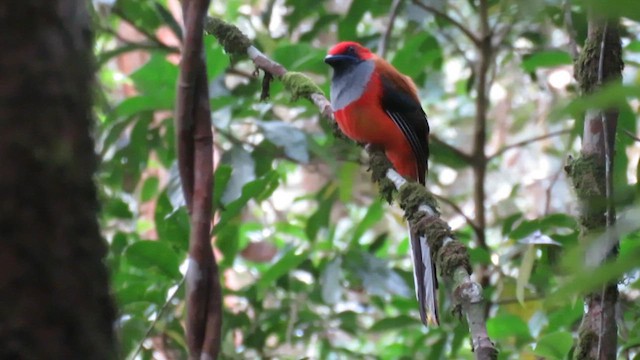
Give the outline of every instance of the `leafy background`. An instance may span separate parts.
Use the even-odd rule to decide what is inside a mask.
[[[470,153],[475,117],[473,52],[471,43],[447,22],[404,0],[391,32],[386,56],[395,67],[415,80],[437,141],[432,141],[428,189],[443,197],[442,213],[469,249],[476,272],[484,275],[489,335],[499,346],[501,359],[563,359],[570,358],[583,308],[581,294],[609,278],[621,277],[620,358],[637,357],[640,337],[637,265],[640,235],[633,226],[622,235],[620,260],[605,269],[585,270],[580,266],[575,198],[563,170],[566,157],[579,151],[582,114],[589,104],[621,104],[615,168],[617,203],[621,214],[637,214],[637,176],[640,147],[635,139],[639,109],[640,11],[632,1],[611,3],[603,10],[623,15],[624,85],[607,88],[587,101],[578,100],[572,72],[570,29],[574,30],[577,44],[583,44],[587,30],[585,1],[577,1],[568,8],[560,1],[491,0],[488,14],[496,32],[504,33],[491,72],[488,140],[485,147],[491,157],[486,183],[487,247],[478,246],[466,218],[473,218],[473,178],[470,164],[443,143]],[[223,357],[230,359],[276,358],[289,359],[472,359],[467,325],[450,313],[449,296],[441,290],[442,327],[426,329],[420,323],[413,291],[409,247],[401,211],[383,202],[366,174],[366,162],[359,148],[333,136],[332,128],[309,102],[292,100],[276,80],[269,101],[259,102],[260,83],[249,60],[228,57],[212,37],[205,38],[215,144],[215,224],[213,238],[223,278],[225,312]],[[186,359],[183,321],[185,308],[183,279],[189,228],[177,172],[172,112],[175,99],[181,16],[177,0],[94,0],[100,87],[98,92],[96,138],[102,163],[98,179],[103,205],[101,222],[110,248],[108,261],[120,314],[118,324],[123,358]],[[392,1],[233,0],[213,2],[210,13],[234,24],[251,37],[258,48],[289,69],[309,74],[328,94],[329,69],[322,61],[329,46],[340,40],[356,40],[376,50],[389,24]],[[432,1],[427,4],[447,11],[472,29],[479,25],[475,2]]]

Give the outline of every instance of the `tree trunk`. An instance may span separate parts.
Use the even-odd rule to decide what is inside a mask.
[[[91,132],[91,99],[93,75],[90,18],[85,0],[24,0],[0,2],[0,95],[0,265],[0,359],[115,359],[113,326],[115,313],[108,287],[108,272],[102,261],[106,253],[105,243],[100,235],[97,219],[98,203],[93,177],[97,162]]]
[[[594,109],[587,112],[585,117],[582,150],[579,158],[573,160],[568,164],[567,169],[576,189],[580,206],[580,219],[582,238],[589,234],[602,232],[607,226],[612,226],[615,221],[615,210],[612,202],[612,192],[611,181],[616,128],[618,113],[616,109]],[[607,82],[620,81],[623,66],[619,31],[617,22],[599,18],[590,13],[588,37],[581,55],[576,61],[575,72],[583,94],[590,94]],[[601,290],[588,294],[585,298],[586,311],[583,317],[579,332],[578,346],[575,352],[575,359],[615,359],[617,348],[617,328],[615,316],[615,309],[618,296],[617,282],[603,285]],[[602,259],[613,255],[617,249],[613,249],[610,254],[603,254]]]

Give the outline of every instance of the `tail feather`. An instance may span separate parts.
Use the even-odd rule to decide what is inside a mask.
[[[419,305],[421,320],[425,325],[439,325],[439,319],[437,305],[437,289],[438,285],[436,275],[436,269],[431,257],[431,252],[425,238],[417,236],[409,227],[410,233],[411,254],[414,267],[414,280],[416,295]]]

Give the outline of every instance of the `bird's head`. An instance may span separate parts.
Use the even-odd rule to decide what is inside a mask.
[[[335,69],[348,67],[361,62],[372,59],[375,55],[367,48],[356,42],[340,42],[331,48],[324,60],[324,61]]]

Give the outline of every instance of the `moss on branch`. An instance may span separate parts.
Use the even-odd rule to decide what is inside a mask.
[[[206,33],[214,36],[223,47],[226,53],[235,56],[241,57],[247,55],[247,50],[252,44],[251,40],[237,27],[222,20],[214,17],[206,17],[204,27]]]
[[[602,70],[603,82],[615,79],[619,79],[624,65],[621,55],[622,51],[618,26],[616,23],[612,22],[607,23],[603,21],[591,24],[589,31],[591,33],[585,42],[584,48],[575,63],[575,77],[578,81],[581,89],[584,94],[592,93],[599,85],[600,50],[602,46],[602,38],[606,25],[606,36],[605,43],[606,55],[603,59],[603,65]]]
[[[580,213],[580,224],[584,230],[592,230],[604,227],[606,224],[606,218],[605,214],[607,206],[605,183],[601,180],[605,178],[605,166],[595,155],[583,156],[570,159],[565,167],[565,169],[574,186],[577,196],[582,203],[590,205],[588,207],[584,206]]]
[[[394,184],[386,175],[388,170],[392,168],[392,166],[382,150],[369,147],[368,151],[370,159],[369,160],[372,181],[379,184],[379,193],[381,197],[391,204],[394,196],[397,190]]]
[[[323,92],[315,82],[303,73],[288,71],[280,79],[285,87],[292,95],[292,100],[294,101],[300,98],[304,98],[313,101],[310,95],[316,94],[320,94],[324,96]]]

